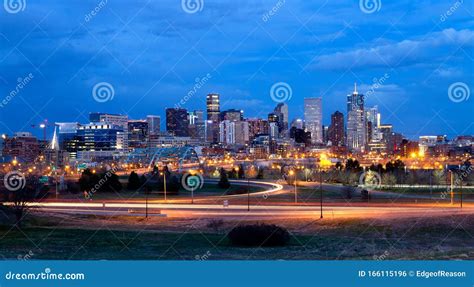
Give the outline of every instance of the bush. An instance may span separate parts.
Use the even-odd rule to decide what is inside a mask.
[[[138,175],[135,171],[132,171],[129,176],[128,180],[127,189],[132,190],[138,190],[141,186],[141,181]]]
[[[91,192],[91,190],[95,190],[95,192],[108,192],[112,191],[117,192],[122,190],[122,186],[117,175],[111,171],[106,171],[102,173],[96,174],[87,169],[82,172],[78,182],[81,191],[86,192]]]
[[[227,189],[230,188],[230,182],[228,180],[227,174],[225,170],[222,168],[221,167],[220,174],[220,179],[218,183],[218,187],[223,189]]]
[[[287,244],[290,240],[290,236],[289,232],[285,229],[276,225],[262,224],[256,224],[252,225],[244,225],[238,226],[234,228],[229,232],[228,237],[232,245],[241,246],[263,247],[276,246],[283,246]]]
[[[213,229],[216,232],[218,232],[220,228],[224,225],[224,221],[221,219],[213,219],[209,221],[206,226],[209,228]]]

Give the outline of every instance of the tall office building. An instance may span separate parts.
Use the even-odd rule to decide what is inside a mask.
[[[329,127],[328,134],[328,138],[331,142],[333,146],[338,146],[340,147],[345,145],[345,141],[344,132],[345,134],[344,125],[344,116],[341,112],[337,111],[331,115],[331,124]]]
[[[222,111],[220,114],[220,121],[228,120],[231,121],[243,121],[243,112],[242,110],[230,109],[231,110]]]
[[[220,94],[208,94],[206,99],[207,111],[206,134],[207,141],[215,143],[219,142],[219,128],[220,106]]]
[[[259,119],[261,118],[257,118],[255,119],[249,119],[247,120],[249,127],[249,134],[250,140],[252,140],[259,135],[264,134],[268,134],[269,132],[269,124],[267,120]]]
[[[271,139],[277,139],[279,136],[279,130],[277,122],[269,122],[269,134]]]
[[[38,139],[29,132],[18,132],[12,137],[4,137],[3,155],[6,156],[16,157],[20,161],[24,161],[29,163],[34,162],[36,158],[40,155],[40,143]]]
[[[94,112],[89,114],[89,118],[91,123],[108,123],[113,125],[117,125],[124,128],[124,130],[126,130],[128,126],[128,115],[113,114]]]
[[[289,117],[288,106],[286,103],[280,103],[275,107],[274,112],[278,117],[279,132],[282,134],[286,134],[288,130]]]
[[[147,146],[148,132],[149,130],[148,121],[144,120],[130,120],[132,121],[128,121],[128,144],[129,148],[144,148]]]
[[[291,124],[291,128],[293,128],[293,127],[297,129],[304,129],[304,123],[303,119],[297,118],[293,120]]]
[[[188,116],[189,126],[189,135],[193,138],[200,139],[198,140],[205,141],[206,137],[206,132],[205,134],[206,129],[205,127],[204,112],[201,110],[196,110],[192,112],[189,112]]]
[[[55,124],[58,128],[58,141],[59,149],[63,151],[67,152],[70,159],[75,159],[77,155],[77,142],[78,144],[77,135],[77,131],[81,125],[77,122],[64,122]]]
[[[123,140],[122,144],[124,149],[129,147],[128,146],[128,135],[127,131],[128,127],[128,116],[126,115],[117,114],[113,114],[97,112],[89,113],[90,123],[94,123],[98,125],[99,123],[106,124],[115,125],[121,127],[123,130],[123,135],[122,133]]]
[[[357,152],[365,152],[367,142],[366,121],[366,116],[364,110],[364,95],[357,93],[357,84],[354,84],[354,93],[347,95],[347,133],[346,144],[350,151]]]
[[[370,108],[366,111],[367,131],[367,141],[368,143],[375,142],[373,143],[380,142],[382,139],[382,134],[380,131],[380,124],[381,116],[378,110],[378,106],[373,106],[375,107]]]
[[[160,116],[152,115],[148,115],[146,119],[148,123],[148,134],[153,135],[157,135],[160,133],[161,129],[161,118]]]
[[[188,113],[186,109],[178,108],[166,108],[166,128],[167,132],[174,136],[181,137],[185,137],[189,136],[188,123]]]
[[[249,127],[248,122],[244,121],[235,121],[225,120],[221,122],[219,126],[220,130],[219,134],[221,143],[225,144],[234,145],[232,144],[243,145],[249,142]]]
[[[322,122],[322,98],[304,98],[304,113],[306,128],[311,134],[311,143],[314,144],[319,143],[323,143]]]
[[[77,130],[75,149],[77,159],[87,161],[98,161],[106,159],[111,159],[115,153],[126,150],[125,141],[127,137],[127,131],[121,126],[108,123],[97,122],[79,126]]]

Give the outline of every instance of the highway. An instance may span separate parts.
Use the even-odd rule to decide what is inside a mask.
[[[250,206],[250,212],[247,205],[235,205],[226,207],[222,205],[210,204],[176,204],[148,203],[148,211],[151,216],[182,217],[184,218],[203,217],[240,217],[256,219],[261,218],[303,218],[310,217],[319,218],[320,214],[320,206],[302,206],[262,205]],[[444,207],[432,206],[413,207],[373,206],[327,206],[323,208],[323,213],[327,217],[331,218],[338,217],[378,217],[382,218],[395,217],[430,216],[438,216],[460,214],[474,214],[474,207],[469,207],[461,208],[448,206]],[[32,206],[39,207],[42,212],[53,212],[75,214],[91,214],[107,216],[139,216],[144,215],[146,206],[145,202],[141,203],[102,203],[54,202],[33,203]]]

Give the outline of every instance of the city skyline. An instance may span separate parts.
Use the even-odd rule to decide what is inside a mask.
[[[345,114],[344,104],[354,82],[359,82],[359,91],[367,96],[366,107],[378,105],[384,121],[390,123],[408,138],[431,134],[445,134],[452,138],[457,135],[474,133],[472,117],[472,98],[458,103],[450,100],[448,92],[450,85],[460,82],[471,87],[473,30],[469,28],[473,5],[429,2],[423,3],[383,3],[384,8],[377,13],[363,13],[356,3],[349,5],[336,1],[329,3],[279,2],[265,1],[259,3],[243,2],[231,5],[207,0],[202,13],[190,14],[183,11],[179,2],[151,3],[141,2],[134,7],[129,4],[118,5],[110,2],[98,7],[100,2],[88,1],[67,4],[70,15],[66,17],[57,12],[66,4],[46,0],[40,4],[31,2],[21,14],[2,14],[0,30],[3,56],[0,60],[5,68],[0,73],[0,90],[6,99],[10,92],[15,90],[19,79],[32,78],[16,95],[2,104],[0,119],[3,133],[24,130],[40,135],[42,131],[30,128],[48,118],[49,122],[74,121],[85,122],[90,111],[126,114],[137,120],[151,113],[165,118],[165,108],[178,105],[190,111],[204,108],[207,94],[212,91],[221,93],[222,109],[243,108],[247,117],[264,117],[276,104],[270,97],[271,86],[279,82],[289,83],[293,96],[288,101],[290,120],[304,117],[304,98],[323,97],[323,125],[330,125],[330,115],[337,109]],[[103,102],[96,101],[92,95],[95,85],[103,82],[111,84],[115,96]],[[223,16],[215,19],[209,17],[213,12]],[[318,18],[309,12],[318,10]],[[47,43],[40,39],[48,34]],[[117,37],[126,32],[130,37]],[[268,14],[275,7],[276,13]],[[97,8],[95,15],[89,13]]]

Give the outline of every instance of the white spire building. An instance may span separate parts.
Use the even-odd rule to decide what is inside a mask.
[[[357,89],[357,85],[355,82],[354,87],[354,93],[347,95],[347,140],[346,144],[350,151],[355,152],[365,152],[366,147],[367,143],[366,120],[366,116],[364,110],[364,95],[358,93]]]

